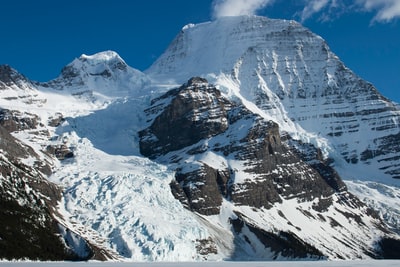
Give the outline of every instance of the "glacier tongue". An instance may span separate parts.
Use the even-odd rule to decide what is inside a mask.
[[[70,145],[75,147],[75,158],[60,164],[50,179],[66,187],[64,194],[64,200],[60,209],[65,220],[70,221],[89,229],[96,231],[105,242],[104,246],[113,249],[121,256],[127,259],[138,261],[187,261],[198,260],[202,257],[196,248],[202,240],[207,240],[210,236],[208,230],[199,220],[195,214],[183,208],[179,201],[175,199],[171,193],[169,184],[173,176],[172,172],[165,167],[142,157],[134,156],[115,156],[109,155],[93,147],[89,140],[72,134],[65,137]],[[88,235],[89,240],[96,244],[96,240],[90,240],[90,235]],[[220,258],[225,256],[219,254]]]

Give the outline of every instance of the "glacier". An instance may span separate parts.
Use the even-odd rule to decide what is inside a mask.
[[[269,263],[261,262],[190,262],[183,262],[185,263],[171,262],[134,262],[135,266],[142,267],[152,267],[163,266],[167,267],[180,266],[198,267],[209,266],[221,267],[230,266],[242,267],[243,266],[258,267],[267,265],[271,267],[289,266],[304,267],[314,266],[331,267],[369,267],[378,266],[393,267],[398,265],[398,261],[384,260],[379,261],[337,261],[315,262],[301,261],[303,262],[267,262]],[[22,267],[27,266],[52,266],[56,265],[61,267],[76,266],[76,267],[85,266],[101,267],[104,266],[131,266],[133,263],[105,263],[93,261],[83,263],[57,262],[0,262],[1,266],[9,267],[18,266]]]

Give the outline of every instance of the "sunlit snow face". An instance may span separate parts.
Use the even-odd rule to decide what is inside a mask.
[[[82,74],[92,75],[90,76],[96,76],[111,77],[114,71],[118,71],[118,70],[122,71],[126,70],[128,66],[116,52],[110,51],[101,52],[93,55],[87,55],[83,54],[77,59],[67,66],[77,75]]]

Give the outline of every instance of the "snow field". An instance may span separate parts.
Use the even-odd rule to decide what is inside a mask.
[[[41,266],[48,267],[46,266],[59,267],[104,267],[108,266],[115,267],[124,267],[128,266],[145,267],[156,267],[160,266],[165,267],[185,266],[192,267],[204,267],[208,266],[219,267],[225,267],[229,266],[238,267],[396,267],[400,265],[400,261],[390,260],[370,261],[318,261],[314,262],[306,261],[295,261],[273,262],[231,262],[227,261],[207,262],[134,262],[130,263],[112,262],[98,262],[94,261],[86,262],[0,262],[0,267],[32,267]]]
[[[380,183],[374,182],[362,181],[352,180],[354,181],[347,180],[345,182],[347,186],[349,191],[355,195],[362,201],[379,213],[380,217],[391,226],[393,230],[399,232],[400,222],[400,188],[394,186],[390,186]]]

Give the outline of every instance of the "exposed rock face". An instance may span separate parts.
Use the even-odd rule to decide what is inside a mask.
[[[318,172],[325,181],[327,183],[337,192],[346,191],[347,189],[345,184],[340,177],[333,167],[330,166],[332,159],[325,159],[322,155],[321,150],[316,148],[314,145],[308,143],[304,143],[298,140],[293,140],[288,136],[284,137],[288,139],[286,142],[295,152],[298,156],[310,166]]]
[[[222,196],[220,190],[218,178],[219,178],[218,171],[204,164],[204,165],[193,171],[183,173],[178,171],[176,175],[176,181],[172,181],[171,187],[173,194],[192,210],[205,215],[209,215],[218,214],[220,210],[220,206],[222,202]]]
[[[41,97],[31,81],[29,81],[26,77],[7,65],[0,65],[0,91],[3,91],[0,98],[6,100],[10,103],[15,100],[21,101],[22,103],[29,104],[35,104],[40,105],[46,102],[47,100]]]
[[[299,237],[292,233],[282,232],[276,233],[268,232],[246,221],[246,217],[238,213],[236,219],[232,219],[230,222],[232,225],[234,231],[236,235],[241,235],[243,239],[247,240],[247,242],[251,243],[248,235],[254,234],[265,246],[270,248],[274,255],[273,259],[280,257],[278,256],[300,258],[305,258],[324,259],[324,254],[317,249],[303,241]],[[243,231],[246,229],[247,231]],[[246,232],[248,233],[246,236]]]
[[[57,212],[57,207],[62,195],[62,189],[45,178],[52,173],[51,162],[40,157],[34,149],[16,139],[11,133],[28,131],[38,138],[48,138],[48,132],[43,130],[43,125],[38,116],[30,113],[12,110],[0,109],[0,116],[0,204],[1,208],[0,213],[1,220],[0,227],[0,258],[5,259],[60,260],[86,260],[94,257],[105,260],[108,255],[99,252],[97,247],[90,244],[84,239],[67,228],[61,226],[60,222],[55,218],[59,216]],[[52,154],[60,159],[72,155],[71,151],[64,146],[55,148]],[[61,228],[73,235],[74,239],[68,240],[68,235],[60,235]],[[77,251],[73,244],[79,240],[81,244],[80,251]]]
[[[278,125],[272,122],[265,121],[242,106],[229,101],[213,86],[208,84],[206,80],[199,78],[192,78],[188,83],[154,100],[151,108],[147,110],[148,114],[156,116],[148,128],[140,132],[141,142],[141,151],[146,157],[155,158],[166,155],[161,160],[167,160],[177,164],[176,180],[172,186],[174,194],[192,209],[206,215],[217,214],[223,198],[226,198],[239,205],[246,205],[258,208],[268,208],[274,203],[282,201],[282,197],[309,201],[318,196],[325,198],[340,190],[339,186],[334,187],[330,186],[322,175],[317,166],[329,168],[320,160],[314,169],[301,160],[289,147],[282,143]],[[185,161],[187,157],[195,157],[211,151],[221,157],[229,158],[242,163],[244,167],[243,173],[239,175],[233,166],[228,165],[221,169],[216,169],[201,160],[196,161],[197,166],[185,167]],[[242,136],[238,139],[237,132],[239,128]],[[340,178],[335,177],[343,187]],[[177,188],[181,184],[181,191]]]
[[[61,160],[74,157],[73,156],[73,151],[65,145],[63,144],[59,144],[61,145],[50,145],[46,147],[46,152],[47,152],[52,155],[54,155],[57,159]]]
[[[57,223],[51,216],[61,195],[61,190],[55,185],[47,181],[41,172],[23,163],[21,159],[37,156],[31,148],[22,145],[14,138],[9,133],[3,126],[0,126],[0,147],[2,154],[0,161],[0,199],[1,213],[0,236],[0,258],[11,259],[26,258],[40,260],[53,260],[78,259],[74,252],[68,249],[58,235]],[[39,160],[37,164],[42,164]]]
[[[0,90],[2,90],[6,89],[10,87],[18,87],[24,84],[28,83],[28,81],[24,76],[17,72],[8,65],[0,65]]]
[[[388,174],[394,178],[400,179],[400,164],[397,163],[399,158],[398,151],[400,151],[400,132],[387,135],[379,138],[376,138],[372,141],[376,148],[371,148],[371,145],[360,154],[360,160],[369,164],[373,162],[378,159],[378,162],[382,162],[380,169],[384,171],[384,173]],[[389,126],[385,126],[383,127],[396,128],[396,124],[392,124]],[[381,129],[382,131],[385,129]]]
[[[167,105],[155,119],[151,126],[140,134],[142,140],[140,144],[142,154],[151,158],[187,147],[196,143],[201,140],[224,132],[228,128],[227,112],[231,107],[230,102],[221,97],[221,93],[215,87],[209,87],[206,80],[199,78],[192,78],[188,83],[177,89],[171,91],[157,99],[152,101],[152,107],[146,111],[150,114],[156,114],[167,101],[171,99],[171,103]]]
[[[39,123],[39,119],[37,115],[25,113],[23,113],[19,111],[14,110],[12,111],[4,109],[0,109],[0,125],[10,132],[18,131],[22,130],[31,129],[36,129]]]
[[[64,118],[62,113],[56,113],[55,115],[49,118],[48,125],[52,127],[57,127],[61,125],[61,123],[65,121],[65,118]]]

